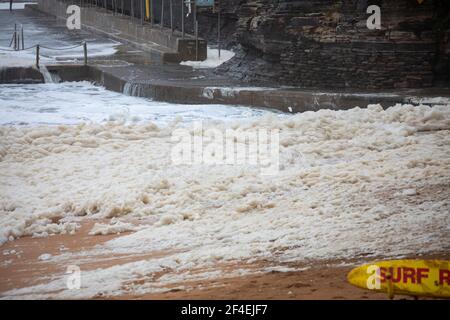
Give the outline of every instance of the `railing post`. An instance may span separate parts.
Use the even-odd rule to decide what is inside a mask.
[[[164,0],[161,0],[161,29],[165,28],[164,27]]]
[[[184,18],[185,14],[185,0],[181,0],[182,6],[181,10],[182,16],[181,23],[182,33],[182,37],[184,40],[185,36],[185,31],[184,27],[185,21],[184,23],[185,16]]]
[[[198,52],[199,48],[198,33],[198,28],[197,11],[197,6],[195,2],[194,3],[194,27],[195,35],[196,53],[196,61],[198,61]]]
[[[37,45],[36,46],[36,65],[37,69],[41,68],[39,66],[39,60],[40,48],[39,44]]]
[[[164,0],[161,0],[161,17],[160,15],[161,19],[161,29],[165,28],[164,27]]]
[[[220,61],[221,55],[221,4],[220,0],[219,0],[218,7],[218,57]]]
[[[84,56],[84,65],[86,66],[88,64],[87,49],[87,45],[86,40],[83,44]]]
[[[172,34],[174,32],[173,19],[173,2],[174,1],[170,0],[170,25]]]
[[[153,0],[150,0],[150,19],[151,27],[153,27],[154,18],[153,5]]]
[[[198,55],[199,51],[199,45],[198,28],[198,22],[196,19],[195,26],[195,35],[196,51],[196,61],[200,60],[199,59]]]
[[[134,17],[134,0],[131,0],[130,8],[130,12],[131,18],[135,18]],[[130,19],[132,20],[134,19]]]
[[[13,32],[13,35],[10,42],[9,47],[11,47],[14,41],[15,34]]]
[[[14,50],[17,50],[17,24],[15,24],[14,27]]]
[[[140,5],[140,15],[141,25],[145,24],[144,23],[144,0],[141,0],[139,1]]]
[[[22,24],[21,27],[21,34],[22,46],[22,50],[26,49],[25,48],[24,45],[24,29]]]

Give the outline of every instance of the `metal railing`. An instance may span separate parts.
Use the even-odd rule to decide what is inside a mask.
[[[168,28],[173,35],[176,29],[181,33],[182,40],[186,38],[186,30],[191,34],[195,40],[196,60],[198,60],[199,40],[199,26],[198,13],[200,9],[205,10],[205,6],[198,7],[196,0],[130,0],[126,1],[120,0],[60,0],[66,2],[74,3],[84,7],[93,7],[105,9],[115,15],[128,16],[132,19],[139,19],[142,26],[148,22],[151,26],[158,25],[161,30]],[[222,9],[220,0],[216,0],[212,8],[212,12],[217,14],[217,44],[220,59],[222,46],[221,45],[221,19]]]
[[[157,24],[161,29],[166,28],[170,29],[172,33],[177,29],[181,34],[184,39],[187,30],[194,35],[196,30],[197,18],[197,6],[195,0],[59,0],[67,3],[74,4],[83,7],[93,7],[102,8],[109,11],[114,15],[126,16],[140,20],[140,24],[149,23],[152,27]],[[188,13],[187,7],[191,8]]]

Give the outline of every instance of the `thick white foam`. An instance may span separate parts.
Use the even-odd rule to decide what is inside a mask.
[[[83,271],[81,290],[66,290],[66,277],[63,273],[38,285],[3,293],[8,297],[56,298],[93,297],[100,294],[113,295],[166,291],[168,287],[186,281],[239,275],[265,270],[250,270],[246,263],[262,259],[274,266],[282,266],[289,262],[362,257],[394,257],[423,254],[447,250],[450,237],[450,208],[448,189],[450,173],[450,106],[422,106],[400,105],[384,110],[378,104],[365,109],[357,108],[345,111],[320,110],[281,118],[269,116],[233,124],[215,124],[216,129],[228,126],[246,131],[259,128],[280,129],[280,173],[273,176],[261,176],[257,167],[228,165],[174,165],[170,158],[172,146],[171,133],[175,128],[144,123],[129,125],[114,123],[32,127],[0,126],[0,228],[2,241],[25,235],[44,236],[51,233],[74,232],[80,219],[91,218],[111,219],[111,226],[99,226],[91,232],[105,233],[135,229],[129,223],[143,222],[135,233],[117,238],[89,251],[53,256],[41,263],[57,262],[63,265],[96,261],[105,255],[165,252],[168,256],[151,258],[106,268]],[[244,270],[236,269],[228,272],[220,269],[220,265],[237,260]]]
[[[219,59],[219,53],[218,49],[213,49],[208,47],[207,52],[207,59],[203,61],[184,61],[180,63],[181,65],[190,66],[194,68],[194,69],[198,69],[215,68],[228,61],[234,57],[235,53],[229,50],[222,49],[220,57]]]

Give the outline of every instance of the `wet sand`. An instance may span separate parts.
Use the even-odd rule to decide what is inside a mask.
[[[359,262],[355,261],[312,261],[288,266],[300,269],[304,271],[286,272],[274,271],[230,278],[181,283],[176,285],[168,292],[154,294],[109,296],[100,296],[95,298],[106,299],[243,299],[373,299],[387,299],[387,295],[382,293],[376,293],[354,287],[347,283],[345,275]],[[57,264],[50,261],[42,261],[38,258],[43,254],[57,255],[67,252],[74,253],[92,249],[96,246],[121,235],[92,236],[88,234],[95,221],[85,221],[75,235],[55,235],[44,238],[38,238],[26,237],[7,243],[1,247],[0,264],[0,297],[8,290],[44,283],[55,275],[64,274],[67,266]],[[95,261],[71,261],[85,270],[109,267],[139,260],[155,258],[166,254],[153,252],[136,255],[110,256],[101,257]],[[419,258],[450,259],[450,254],[438,253]],[[254,268],[263,268],[266,262],[260,261],[254,264]],[[239,268],[239,263],[228,265],[222,268],[226,269]],[[412,299],[411,297],[397,296],[396,299]],[[179,286],[185,286],[186,290],[180,289]]]

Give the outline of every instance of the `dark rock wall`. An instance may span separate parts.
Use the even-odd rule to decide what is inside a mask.
[[[221,2],[222,19],[221,24],[223,47],[234,49],[237,54],[235,59],[219,68],[218,72],[227,74],[242,80],[275,82],[281,85],[331,88],[363,88],[370,89],[408,87],[416,88],[450,83],[450,31],[449,16],[450,0],[424,0],[421,4],[414,0],[217,0]],[[198,9],[199,35],[213,45],[217,44],[217,10]],[[365,10],[373,3],[381,7],[382,30],[369,30],[366,26],[368,15]],[[164,26],[171,26],[170,0],[152,0],[155,22],[161,23],[161,5],[164,4]],[[181,12],[182,0],[172,0],[172,22],[175,29],[181,30]],[[193,14],[185,18],[185,32],[193,34]],[[139,1],[135,1],[135,13],[139,15]]]
[[[218,70],[244,80],[273,80],[282,85],[291,85],[309,87],[362,88],[428,87],[438,82],[449,80],[450,40],[449,14],[450,0],[425,0],[421,5],[415,0],[376,1],[360,0],[314,0],[292,1],[258,0],[250,1],[222,0],[223,16],[222,27],[225,31],[225,41],[228,46],[235,45],[238,53],[235,59]],[[200,34],[211,42],[214,42],[217,24],[215,14],[206,12],[199,14]],[[366,21],[369,16],[366,11],[369,4],[378,4],[381,8],[382,30],[369,30],[366,26]]]

